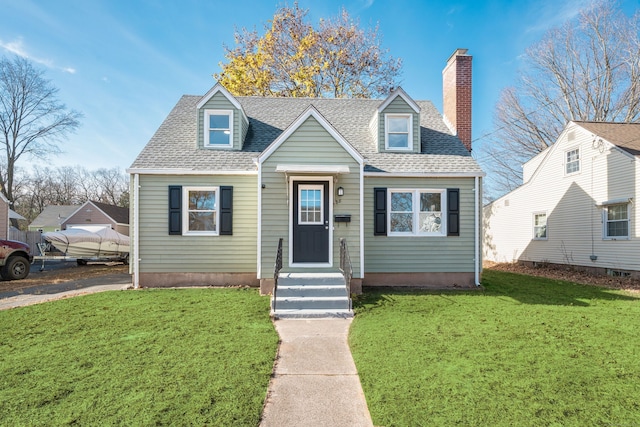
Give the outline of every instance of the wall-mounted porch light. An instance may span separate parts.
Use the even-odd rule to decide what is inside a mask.
[[[341,197],[344,196],[344,188],[340,186],[340,187],[337,188],[337,195]]]

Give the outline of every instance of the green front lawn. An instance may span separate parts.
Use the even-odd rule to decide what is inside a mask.
[[[259,421],[277,349],[278,337],[269,318],[269,299],[258,295],[258,290],[234,289],[182,289],[178,290],[150,290],[101,293],[0,312],[0,424],[9,426],[92,425],[180,425],[255,426]]]
[[[350,344],[374,423],[381,426],[458,425],[490,426],[537,426],[640,425],[640,295],[559,281],[487,270],[483,275],[484,291],[452,292],[412,292],[368,291],[355,305],[357,314],[350,332]]]

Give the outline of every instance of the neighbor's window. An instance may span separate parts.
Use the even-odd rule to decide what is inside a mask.
[[[183,226],[184,234],[191,234],[214,235],[218,235],[218,193],[218,187],[185,187],[183,197],[183,211],[186,215],[183,214],[184,222]]]
[[[547,240],[547,213],[534,213],[534,225],[533,227],[534,239],[539,240]]]
[[[391,150],[410,150],[412,147],[412,115],[408,114],[385,114],[385,148]]]
[[[567,175],[581,171],[580,170],[580,160],[579,149],[577,148],[566,152],[566,162],[565,164],[566,168],[565,170]]]
[[[231,147],[233,144],[233,111],[227,110],[205,110],[204,117],[204,145],[210,147]]]
[[[609,239],[617,239],[619,238],[626,239],[630,237],[629,214],[628,203],[623,203],[619,204],[606,205],[603,210],[604,238]]]
[[[443,222],[444,200],[444,190],[426,190],[413,189],[409,190],[389,190],[389,227],[390,235],[444,235],[445,229]]]

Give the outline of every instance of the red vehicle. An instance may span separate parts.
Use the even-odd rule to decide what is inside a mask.
[[[30,252],[30,247],[25,243],[17,241],[5,240],[0,240],[0,276],[5,280],[17,280],[26,278],[30,271],[30,265],[34,259]]]

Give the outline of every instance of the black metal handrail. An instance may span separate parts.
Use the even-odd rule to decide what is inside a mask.
[[[276,301],[278,282],[279,273],[282,268],[283,264],[282,257],[282,250],[283,238],[279,238],[274,268],[274,278],[273,299],[272,308],[274,312],[276,309]]]
[[[349,302],[349,310],[353,309],[352,308],[351,289],[350,283],[353,275],[353,271],[349,253],[347,243],[345,238],[340,238],[340,270],[344,276],[346,285]]]

